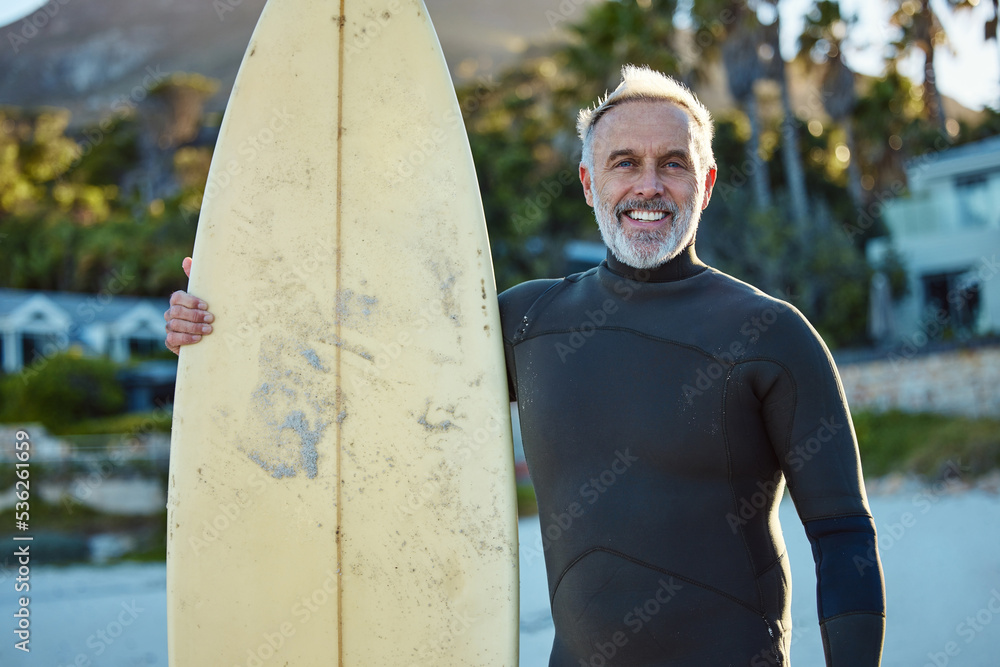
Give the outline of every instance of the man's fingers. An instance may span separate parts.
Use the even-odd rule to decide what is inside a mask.
[[[182,345],[190,345],[201,340],[202,336],[212,333],[212,324],[215,320],[215,316],[208,312],[208,304],[197,297],[182,290],[178,290],[170,295],[170,307],[162,316],[167,322],[167,337],[164,343],[171,352],[178,355]],[[191,258],[184,260],[184,272],[189,272],[191,268]]]
[[[207,310],[208,306],[204,301],[195,296],[183,291],[179,290],[170,295],[170,306],[182,306],[191,309]]]
[[[168,329],[171,329],[170,322],[185,322],[203,324],[211,324],[214,320],[214,315],[208,311],[196,308],[189,308],[179,305],[171,305],[169,309],[164,313],[164,318],[168,323]],[[183,330],[181,329],[172,329],[175,330]]]
[[[195,343],[200,341],[203,335],[211,333],[213,328],[211,324],[214,320],[214,315],[207,310],[207,304],[198,298],[183,291],[177,291],[172,294],[170,300],[170,306],[164,314],[167,334],[165,341],[166,347],[177,354],[181,346]]]
[[[206,334],[211,333],[212,329],[211,325],[207,323],[194,321],[187,319],[168,319],[166,327],[169,334],[171,332],[183,334]]]
[[[186,257],[182,262],[182,267],[184,271],[186,276],[190,278],[190,274],[192,263],[192,257]]]
[[[181,346],[196,343],[200,341],[203,336],[172,332],[167,335],[165,342],[166,347],[176,354],[179,354],[179,350]]]

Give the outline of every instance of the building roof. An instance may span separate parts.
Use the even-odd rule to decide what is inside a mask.
[[[937,180],[951,178],[957,175],[970,174],[1000,170],[1000,136],[995,136],[983,140],[925,154],[908,161],[906,167],[910,190],[921,190],[927,182]]]
[[[169,308],[169,299],[147,298],[105,293],[95,294],[26,290],[0,288],[0,318],[17,310],[33,298],[41,295],[66,312],[76,323],[115,322],[140,305],[151,307],[162,312]]]

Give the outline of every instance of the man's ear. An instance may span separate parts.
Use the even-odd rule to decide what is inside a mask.
[[[588,205],[592,207],[594,206],[592,189],[591,186],[591,176],[587,167],[582,162],[579,167],[579,175],[581,183],[583,187],[585,198]]]
[[[708,171],[705,178],[705,192],[701,208],[703,210],[707,207],[710,201],[713,190],[717,177],[717,167],[713,166]]]

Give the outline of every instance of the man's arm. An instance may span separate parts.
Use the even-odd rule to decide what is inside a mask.
[[[202,300],[184,291],[176,291],[171,295],[169,308],[164,314],[167,333],[164,345],[177,355],[181,346],[199,342],[203,335],[211,334],[214,315],[208,311],[208,304]],[[182,266],[186,275],[190,277],[190,272],[192,261],[190,257],[184,260]]]
[[[766,337],[775,337],[764,345],[767,361],[761,364],[754,385],[761,399],[761,413],[799,515],[811,543],[817,574],[817,603],[827,667],[875,667],[881,664],[885,619],[885,594],[875,528],[865,493],[858,448],[849,410],[832,357],[816,332],[797,311],[789,307]]]

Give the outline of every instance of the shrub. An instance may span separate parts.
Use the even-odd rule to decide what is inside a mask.
[[[0,382],[0,421],[25,423],[40,422],[53,433],[60,433],[70,424],[88,418],[109,416],[120,412],[125,404],[125,393],[116,378],[117,365],[108,360],[81,358],[71,354],[59,354],[33,364],[18,374],[5,377]]]
[[[988,418],[973,418],[935,414],[892,411],[881,413],[859,411],[854,413],[853,418],[865,473],[871,477],[896,472],[909,473],[935,479],[950,467],[958,467],[964,476],[974,479],[1000,467],[1000,420]]]

